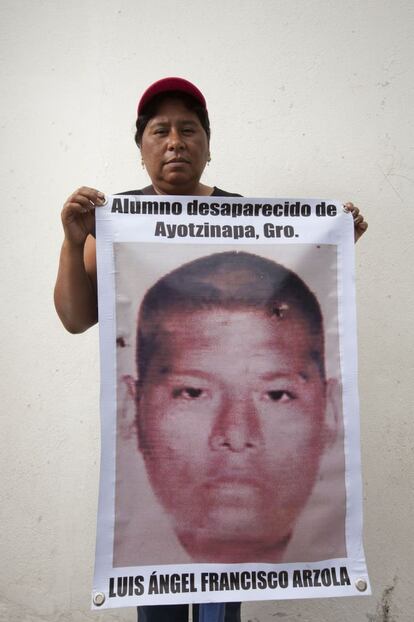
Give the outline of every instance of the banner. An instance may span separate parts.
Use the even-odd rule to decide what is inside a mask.
[[[355,318],[353,219],[338,202],[323,200],[120,195],[109,197],[106,207],[96,209],[101,369],[101,465],[93,609],[144,605],[312,598],[369,594],[370,590],[362,544],[362,507]]]

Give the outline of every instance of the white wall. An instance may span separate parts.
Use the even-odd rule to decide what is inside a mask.
[[[371,228],[357,247],[362,435],[365,491],[365,543],[374,596],[358,599],[250,604],[244,608],[244,620],[274,620],[364,622],[412,621],[414,608],[412,592],[413,440],[413,217],[414,175],[412,153],[413,135],[413,13],[411,0],[174,0],[70,0],[2,0],[0,7],[2,95],[1,144],[4,152],[1,169],[2,335],[1,361],[2,397],[0,619],[10,622],[135,620],[133,610],[89,613],[99,461],[98,372],[97,328],[77,337],[65,333],[53,310],[52,292],[62,234],[59,215],[63,201],[78,185],[93,185],[109,193],[142,186],[146,182],[132,138],[137,97],[150,82],[167,75],[180,75],[196,82],[206,95],[213,124],[212,161],[204,181],[247,195],[336,197],[360,204]]]

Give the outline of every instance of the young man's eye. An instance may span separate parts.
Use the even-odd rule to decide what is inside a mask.
[[[175,399],[179,398],[187,400],[195,400],[203,396],[205,392],[203,389],[195,387],[181,387],[173,389],[172,394],[173,398]]]
[[[286,403],[289,402],[295,398],[294,394],[289,391],[283,390],[271,390],[266,392],[266,399],[272,402]]]

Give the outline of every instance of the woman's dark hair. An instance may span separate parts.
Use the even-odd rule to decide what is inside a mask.
[[[160,106],[165,100],[173,98],[182,101],[186,108],[196,114],[206,134],[209,142],[210,140],[210,124],[207,109],[201,106],[199,102],[189,94],[179,91],[168,91],[157,95],[152,98],[145,107],[142,113],[137,117],[136,125],[135,142],[140,149],[143,133],[148,123],[157,113]]]

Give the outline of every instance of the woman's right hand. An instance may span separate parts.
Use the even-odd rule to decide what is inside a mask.
[[[83,246],[89,234],[94,234],[95,228],[95,216],[94,211],[96,206],[102,206],[105,202],[105,197],[103,193],[95,189],[88,187],[81,187],[74,192],[66,201],[61,212],[61,217],[66,239],[69,243],[78,246]]]

